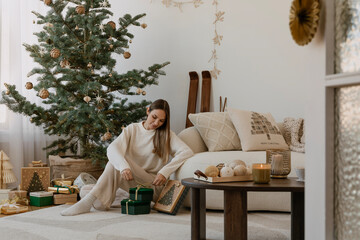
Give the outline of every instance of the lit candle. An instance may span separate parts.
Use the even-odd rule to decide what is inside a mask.
[[[253,178],[255,183],[267,183],[270,181],[271,165],[269,164],[253,164],[252,166],[252,170]]]

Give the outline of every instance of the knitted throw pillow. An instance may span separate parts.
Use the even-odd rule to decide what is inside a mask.
[[[246,111],[228,108],[229,115],[237,131],[241,141],[243,151],[262,150],[275,149],[288,150],[289,148],[285,141],[283,136],[277,124],[274,119],[270,113],[264,114],[254,112],[250,111]]]
[[[229,150],[241,150],[241,146],[239,137],[234,127],[227,112],[205,112],[205,113],[189,114],[189,119],[193,124],[200,134],[207,147],[209,152]]]

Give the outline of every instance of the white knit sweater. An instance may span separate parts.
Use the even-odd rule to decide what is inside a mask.
[[[185,160],[193,155],[192,151],[182,140],[177,137],[175,133],[171,131],[171,139],[170,144],[172,159],[166,165],[160,157],[157,154],[153,153],[154,146],[152,141],[156,130],[146,130],[141,122],[131,124],[125,128],[119,136],[111,143],[107,149],[107,156],[110,162],[117,170],[121,171],[127,168],[131,169],[128,162],[133,161],[147,172],[155,174],[160,173],[167,178],[183,164]]]

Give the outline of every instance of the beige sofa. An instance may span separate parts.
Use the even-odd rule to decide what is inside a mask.
[[[190,127],[180,132],[178,136],[194,151],[195,155],[187,160],[175,173],[173,177],[180,180],[184,178],[193,177],[194,171],[198,169],[204,171],[207,166],[212,165],[216,165],[219,163],[230,163],[231,161],[239,159],[244,161],[248,167],[255,163],[266,162],[266,151],[252,151],[248,152],[240,151],[230,151],[208,152],[207,148],[199,133],[195,127]],[[284,192],[249,192],[248,197],[248,210],[253,211],[279,211],[290,212],[290,193]],[[221,191],[211,190],[206,190],[206,205],[207,209],[223,210],[223,194]],[[291,171],[288,177],[296,177],[295,168],[300,167],[305,167],[305,153],[291,152]],[[190,195],[189,193],[184,202],[184,206],[190,206]],[[278,124],[281,130],[282,125]]]

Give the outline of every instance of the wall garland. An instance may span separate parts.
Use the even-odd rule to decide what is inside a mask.
[[[218,34],[218,25],[219,23],[224,21],[224,16],[225,12],[218,9],[219,1],[217,0],[213,0],[212,5],[214,6],[215,10],[215,19],[213,23],[214,25],[214,36],[212,40],[213,42],[213,49],[211,55],[211,56],[208,62],[212,62],[213,64],[213,68],[210,72],[212,77],[213,78],[217,79],[221,72],[222,71],[218,69],[217,64],[218,58],[217,51],[220,46],[223,39],[223,35]],[[166,6],[167,8],[170,7],[177,7],[182,13],[183,9],[183,6],[186,5],[192,4],[196,9],[198,7],[205,2],[201,0],[180,1],[170,0],[162,0],[162,4]]]

